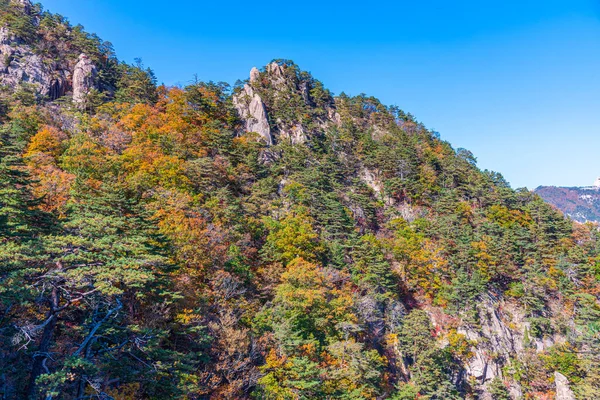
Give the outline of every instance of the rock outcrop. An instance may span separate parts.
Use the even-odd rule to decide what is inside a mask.
[[[563,375],[557,371],[554,374],[556,389],[556,395],[555,400],[576,400],[575,396],[573,392],[570,388],[568,379]]]
[[[502,378],[502,368],[510,362],[511,357],[523,350],[523,337],[520,333],[509,328],[503,319],[498,307],[492,300],[485,300],[479,306],[479,312],[480,320],[477,329],[467,326],[459,327],[458,332],[465,335],[467,339],[477,344],[473,348],[473,356],[466,365],[466,372],[468,376],[475,378],[478,382],[482,391],[480,398],[484,400],[493,399],[487,391],[487,384],[496,377]],[[510,388],[512,398],[518,400],[521,396],[521,387],[514,386]]]
[[[94,64],[88,56],[84,54],[81,54],[75,67],[73,75],[73,100],[76,104],[80,104],[84,103],[87,96],[91,89],[95,88],[96,82],[97,70]]]
[[[279,132],[279,136],[287,140],[293,144],[298,144],[305,143],[308,137],[306,132],[302,124],[298,123],[292,126],[281,128]]]
[[[61,74],[54,74],[43,61],[41,56],[34,53],[31,47],[15,36],[7,29],[7,28],[3,27],[0,30],[0,84],[15,90],[23,83],[33,85],[36,92],[43,96],[51,97],[51,88],[57,81],[55,77],[62,78]]]
[[[233,97],[233,102],[240,116],[243,120],[245,124],[245,132],[257,132],[265,141],[269,145],[273,145],[273,139],[271,135],[271,131],[265,106],[261,98],[249,84],[246,84],[241,92]],[[258,79],[255,74],[251,74],[251,78]]]
[[[329,124],[340,125],[341,119],[335,108],[335,104],[332,97],[322,96],[319,105],[311,96],[311,92],[316,82],[306,73],[301,74],[291,66],[284,63],[272,62],[266,66],[262,73],[255,67],[250,72],[250,78],[248,83],[244,85],[241,91],[233,96],[233,102],[244,124],[245,131],[259,133],[262,138],[270,145],[281,140],[296,144],[305,143],[308,138],[319,130],[326,129]],[[309,114],[316,124],[309,127],[301,121]],[[304,110],[295,117],[286,110],[290,107],[294,107],[294,113],[300,109]]]
[[[268,74],[269,79],[274,87],[281,89],[286,82],[285,72],[284,67],[275,62],[273,62],[267,65],[266,70]]]
[[[24,87],[36,94],[40,100],[55,100],[63,96],[72,89],[74,102],[81,104],[91,88],[98,87],[97,80],[97,69],[89,57],[83,54],[75,61],[73,55],[63,48],[54,52],[48,49],[48,44],[31,35],[22,34],[13,26],[9,24],[0,27],[0,85],[9,91],[16,91]],[[29,22],[34,26],[38,26],[40,22],[39,10],[28,0],[11,0],[13,4],[22,9],[24,19],[29,18]]]
[[[260,77],[260,73],[258,69],[255,67],[253,67],[250,73],[250,83],[254,83],[258,81]]]

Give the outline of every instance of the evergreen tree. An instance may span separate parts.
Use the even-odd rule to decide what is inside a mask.
[[[168,261],[162,254],[162,244],[137,203],[121,185],[106,183],[96,187],[77,182],[73,189],[73,196],[66,219],[63,224],[63,232],[49,236],[44,242],[47,259],[43,273],[31,276],[36,286],[44,291],[40,294],[47,297],[48,310],[46,319],[38,328],[43,330],[31,372],[29,396],[41,391],[47,395],[67,393],[76,393],[79,397],[86,389],[87,383],[103,358],[116,356],[109,350],[124,340],[123,346],[132,346],[136,336],[145,336],[144,329],[126,326],[139,318],[134,308],[122,310],[125,297],[138,304],[140,308],[152,301],[169,301],[171,296],[161,281],[168,268]],[[55,329],[66,318],[88,322],[89,328],[72,331],[72,339],[81,338],[77,349],[63,359],[52,358],[53,373],[48,373],[48,355],[55,342]],[[65,373],[73,377],[70,381],[64,382]],[[96,363],[90,364],[92,359],[96,359]],[[103,373],[111,374],[109,369]],[[129,335],[124,334],[129,329]]]

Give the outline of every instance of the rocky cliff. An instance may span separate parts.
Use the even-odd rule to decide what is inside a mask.
[[[131,65],[118,61],[110,43],[102,41],[95,35],[87,33],[81,26],[72,26],[64,17],[43,10],[41,4],[33,4],[28,0],[2,0],[0,4],[0,84],[5,94],[21,91],[31,92],[39,102],[56,100],[68,95],[80,109],[102,99],[128,99],[132,101],[139,101],[154,94],[153,90],[156,84],[152,71],[144,68],[141,64]],[[88,96],[93,93],[96,98],[88,101]]]
[[[50,43],[43,42],[44,37],[35,37],[49,34],[46,17],[43,18],[39,10],[33,6],[29,0],[14,0],[3,5],[2,17],[12,16],[13,25],[6,23],[0,29],[0,84],[14,92],[28,84],[37,96],[49,100],[54,100],[73,92],[74,102],[81,103],[84,99],[86,94],[95,84],[96,68],[90,58],[84,54],[80,54],[78,59],[73,59],[73,54],[68,52],[66,46],[62,45],[60,49],[53,45],[51,51],[45,51]],[[25,24],[30,28],[26,32],[16,27]],[[67,37],[56,37],[56,41],[65,41]],[[15,18],[20,21],[14,23]]]
[[[81,54],[74,69],[72,84],[73,90],[73,101],[78,104],[83,104],[92,89],[96,88],[97,82],[97,68],[88,56],[84,54]]]
[[[268,116],[263,101],[250,84],[258,82],[259,73],[257,69],[253,68],[251,72],[251,79],[249,84],[245,84],[242,90],[233,97],[233,102],[237,110],[239,115],[244,122],[246,132],[254,132],[259,134],[268,145],[272,145],[273,141]]]
[[[262,72],[255,68],[251,69],[249,81],[236,91],[233,97],[234,104],[245,125],[245,131],[258,133],[269,145],[281,141],[287,141],[293,144],[305,143],[308,135],[313,135],[330,124],[340,124],[340,117],[335,108],[335,103],[330,93],[323,89],[322,84],[314,79],[309,75],[298,70],[296,66],[284,60],[278,60],[267,65]]]

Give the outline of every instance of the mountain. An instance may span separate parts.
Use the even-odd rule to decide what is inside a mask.
[[[595,186],[585,187],[565,187],[541,186],[535,189],[535,193],[551,204],[556,207],[572,219],[581,223],[590,222],[600,222],[600,182],[596,182]]]
[[[533,192],[512,189],[499,173],[479,170],[472,152],[454,148],[410,114],[365,95],[334,95],[318,80],[289,60],[275,59],[237,85],[198,81],[185,87],[157,87],[151,70],[119,61],[105,41],[28,1],[0,1],[3,29],[0,110],[0,388],[3,399],[523,399],[600,399],[600,239],[596,227],[574,223]]]

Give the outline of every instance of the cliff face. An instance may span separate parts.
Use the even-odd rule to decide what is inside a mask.
[[[71,93],[76,104],[81,104],[90,90],[94,88],[110,89],[111,83],[106,81],[101,88],[98,79],[98,73],[95,63],[103,57],[99,52],[99,47],[94,46],[95,39],[73,28],[64,21],[51,14],[44,14],[28,0],[11,0],[1,4],[0,15],[5,22],[0,29],[0,85],[12,92],[22,89],[31,90],[38,98],[52,101]],[[76,35],[84,35],[79,46],[72,46]],[[87,54],[79,50],[89,50],[92,54]]]
[[[44,63],[42,57],[34,53],[33,49],[29,46],[25,44],[22,40],[11,33],[8,28],[4,27],[0,29],[0,84],[15,90],[23,83],[28,83],[34,86],[36,92],[40,95],[54,99],[65,93],[68,72],[64,70],[53,70]]]
[[[263,102],[261,98],[249,84],[245,84],[242,90],[233,98],[233,102],[237,110],[239,115],[244,122],[246,132],[253,132],[258,133],[261,137],[268,145],[272,145],[273,141],[267,113]],[[251,71],[258,73],[258,70],[254,69]],[[256,77],[252,82],[256,82]]]
[[[300,144],[306,142],[308,136],[316,133],[330,124],[340,124],[339,115],[336,111],[333,98],[327,91],[322,88],[322,84],[305,73],[301,73],[293,64],[288,65],[285,60],[271,62],[261,72],[254,67],[250,73],[250,80],[234,94],[233,101],[236,108],[245,125],[245,131],[258,133],[269,145],[281,141],[287,141],[293,144]]]

